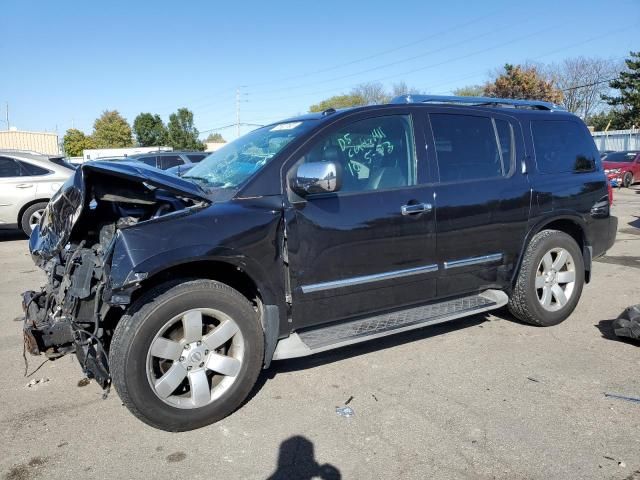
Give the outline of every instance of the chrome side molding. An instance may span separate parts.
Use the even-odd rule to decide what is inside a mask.
[[[374,282],[387,280],[437,271],[439,266],[435,264],[424,266],[369,275],[355,277],[339,280],[324,282],[301,286],[302,293],[311,293],[326,290],[352,286],[357,285]]]
[[[444,268],[448,269],[460,267],[464,267],[472,265],[501,261],[503,257],[503,253],[496,253],[477,257],[473,257],[459,260],[444,262]]]

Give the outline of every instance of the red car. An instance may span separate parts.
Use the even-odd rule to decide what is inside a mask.
[[[624,151],[611,153],[605,156],[602,162],[607,176],[610,182],[619,186],[628,187],[632,185],[635,181],[640,181],[640,151]]]

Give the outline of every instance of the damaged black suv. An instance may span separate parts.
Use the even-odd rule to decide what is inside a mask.
[[[389,104],[305,115],[257,129],[212,154],[180,178],[138,163],[89,162],[81,166],[50,202],[29,243],[33,259],[49,276],[42,290],[24,293],[26,349],[53,358],[75,352],[85,374],[107,390],[112,382],[125,405],[145,423],[170,431],[188,430],[212,423],[233,412],[248,396],[260,372],[274,359],[297,357],[507,306],[518,319],[540,326],[557,325],[572,313],[592,272],[592,261],[614,243],[617,221],[610,213],[610,193],[597,150],[584,123],[551,103],[490,98],[405,96]]]

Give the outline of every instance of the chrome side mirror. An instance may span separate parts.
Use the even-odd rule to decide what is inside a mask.
[[[292,182],[292,189],[301,196],[317,193],[328,193],[338,191],[341,186],[341,177],[338,166],[332,162],[313,162],[311,163],[304,163],[299,166]]]

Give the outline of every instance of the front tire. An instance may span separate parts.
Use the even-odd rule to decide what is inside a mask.
[[[512,314],[524,322],[539,326],[552,326],[561,323],[573,312],[581,295],[584,283],[584,264],[581,251],[575,240],[564,232],[553,230],[544,230],[533,237],[525,253],[514,290],[510,298],[508,306]]]
[[[151,290],[139,299],[117,325],[110,347],[110,365],[113,384],[124,404],[134,415],[147,424],[166,431],[184,431],[199,428],[222,419],[237,409],[248,396],[256,381],[263,363],[264,340],[258,317],[251,303],[237,291],[221,283],[209,280],[192,280],[177,284],[166,284]]]
[[[628,188],[633,184],[633,176],[632,172],[626,172],[623,178],[623,179],[622,183],[623,187]]]

